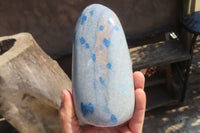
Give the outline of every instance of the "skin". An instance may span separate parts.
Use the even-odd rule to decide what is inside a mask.
[[[75,114],[74,109],[72,97],[71,93],[67,90],[63,90],[62,93],[62,100],[61,107],[59,112],[59,116],[61,124],[62,129],[62,133],[142,133],[142,131],[144,120],[146,104],[146,95],[144,91],[144,86],[145,80],[144,75],[140,72],[134,72],[133,76],[134,80],[135,90],[135,108],[134,113],[131,119],[126,123],[122,125],[115,127],[106,127],[106,128],[91,126],[90,125],[80,126],[77,118]]]

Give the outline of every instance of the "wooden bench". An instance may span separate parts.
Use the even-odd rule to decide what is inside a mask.
[[[147,110],[150,110],[158,107],[176,104],[180,102],[180,97],[177,98],[173,93],[177,93],[172,89],[174,88],[168,88],[174,85],[173,76],[173,74],[171,68],[171,64],[175,64],[178,62],[182,62],[187,61],[191,59],[191,56],[188,50],[186,50],[180,40],[174,39],[175,40],[171,39],[173,40],[161,41],[154,43],[139,46],[135,47],[129,48],[131,59],[133,63],[133,71],[139,70],[156,66],[165,66],[166,71],[164,76],[154,76],[147,78],[146,77],[145,89],[147,96]],[[178,78],[183,82],[185,78],[184,72],[180,71],[182,70],[177,70],[178,75],[179,74]],[[173,89],[179,89],[180,93],[179,95],[181,95],[181,92],[183,87],[184,87],[182,82],[181,84],[177,85],[178,87]],[[168,85],[171,84],[173,85]]]
[[[183,46],[184,45],[181,45],[180,41],[176,40],[168,40],[170,41],[166,41],[158,42],[153,44],[149,44],[132,48],[129,49],[130,54],[132,62],[133,62],[133,70],[139,70],[141,69],[150,67],[155,66],[165,65],[173,63],[190,59],[190,55],[188,51],[187,52]]]

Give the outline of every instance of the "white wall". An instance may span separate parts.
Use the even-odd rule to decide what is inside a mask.
[[[200,11],[200,0],[196,0],[195,12],[196,11]]]

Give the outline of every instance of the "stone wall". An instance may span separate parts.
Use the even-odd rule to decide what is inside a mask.
[[[100,3],[105,5],[109,7],[116,12],[120,19],[125,31],[126,35],[130,35],[132,37],[145,34],[166,25],[171,25],[175,24],[178,20],[179,6],[178,0],[116,0],[108,0],[110,1],[102,0],[49,0],[8,0],[4,1],[0,1],[0,36],[15,34],[21,32],[28,32],[32,34],[38,43],[43,49],[43,50],[54,58],[71,53],[73,33],[76,21],[82,10],[88,5],[94,3]]]

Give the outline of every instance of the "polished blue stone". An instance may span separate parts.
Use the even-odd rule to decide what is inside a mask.
[[[73,50],[73,68],[72,72],[73,90],[73,96],[76,114],[78,118],[81,123],[88,124],[101,127],[105,127],[116,126],[121,124],[127,121],[132,117],[134,110],[135,99],[134,92],[134,86],[133,79],[131,62],[127,44],[123,29],[118,18],[113,11],[106,7],[102,5],[98,4],[94,4],[89,6],[83,11],[76,24],[74,41]]]

